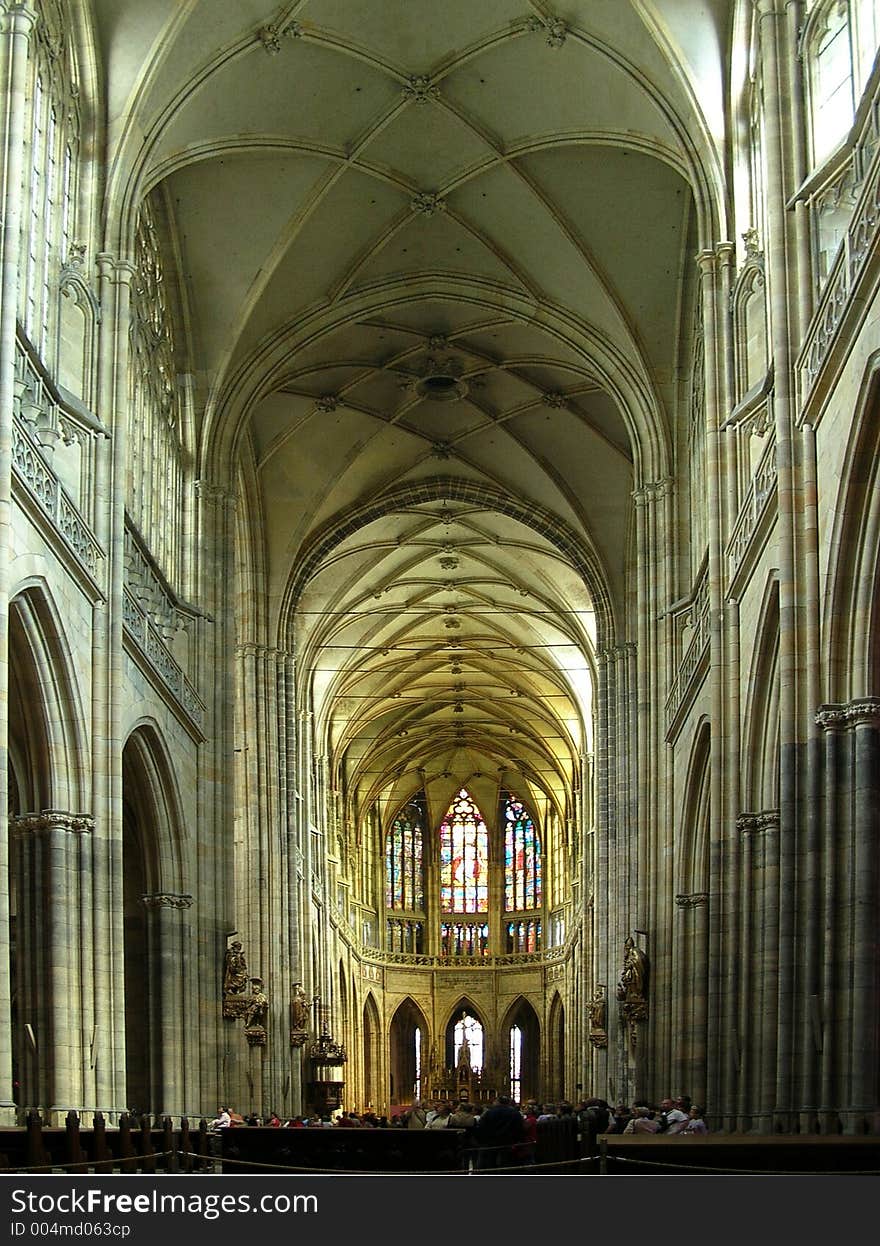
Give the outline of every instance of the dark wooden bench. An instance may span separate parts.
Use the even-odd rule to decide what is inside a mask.
[[[223,1173],[268,1172],[281,1169],[326,1172],[402,1173],[460,1172],[465,1132],[460,1130],[412,1130],[392,1128],[302,1128],[240,1127],[221,1131],[218,1138]]]

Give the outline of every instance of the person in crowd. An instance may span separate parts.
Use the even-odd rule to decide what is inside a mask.
[[[451,1115],[451,1109],[449,1103],[441,1103],[434,1116],[427,1123],[426,1128],[434,1130],[448,1127]]]
[[[597,1137],[601,1134],[607,1132],[611,1115],[611,1111],[607,1102],[600,1098],[592,1097],[585,1100],[578,1112],[580,1128],[583,1139],[591,1154],[595,1146]]]
[[[212,1131],[217,1131],[231,1127],[231,1118],[230,1109],[225,1106],[220,1106],[217,1115],[208,1125],[208,1129]]]
[[[465,1129],[473,1129],[476,1124],[477,1118],[471,1105],[467,1101],[463,1101],[458,1104],[455,1111],[451,1114],[447,1125],[452,1128]]]
[[[660,1104],[660,1112],[658,1117],[659,1131],[664,1133],[668,1132],[673,1134],[679,1132],[687,1122],[687,1114],[679,1108],[674,1105],[672,1098],[668,1097],[662,1100]]]
[[[704,1135],[709,1132],[703,1117],[703,1108],[698,1105],[692,1105],[689,1111],[687,1123],[681,1131],[682,1135]]]
[[[267,1118],[266,1123],[269,1127],[280,1128],[282,1125],[281,1119],[273,1109]]]
[[[511,1166],[512,1158],[512,1149],[515,1144],[522,1141],[524,1133],[523,1118],[507,1096],[499,1095],[488,1109],[480,1115],[475,1130],[476,1137],[479,1147],[478,1163],[481,1169],[488,1169]]]
[[[609,1122],[606,1132],[609,1133],[622,1134],[631,1118],[632,1113],[625,1103],[619,1103],[616,1106]]]
[[[634,1114],[623,1130],[624,1135],[631,1134],[654,1134],[658,1132],[659,1128],[658,1122],[653,1119],[651,1109],[648,1105],[639,1104],[634,1107]]]
[[[557,1112],[556,1105],[552,1104],[544,1104],[541,1109],[537,1117],[537,1123],[543,1123],[547,1121],[557,1119]]]
[[[523,1116],[523,1141],[514,1144],[513,1151],[513,1157],[514,1163],[526,1166],[534,1166],[537,1146],[537,1130],[538,1118],[536,1114],[536,1105],[527,1103]]]
[[[421,1100],[415,1100],[406,1118],[406,1127],[409,1129],[424,1129],[427,1124],[427,1112],[422,1104]]]

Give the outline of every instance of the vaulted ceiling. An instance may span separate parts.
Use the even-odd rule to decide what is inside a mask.
[[[141,196],[152,192],[164,205],[187,331],[186,370],[197,378],[199,471],[249,481],[244,528],[263,607],[241,623],[243,636],[294,648],[309,678],[321,751],[330,750],[339,785],[393,805],[423,783],[451,787],[476,775],[567,806],[582,754],[592,748],[591,666],[595,642],[629,639],[626,574],[633,488],[671,470],[682,367],[682,305],[695,251],[712,223],[724,134],[720,106],[731,3],[636,0],[570,0],[553,8],[526,0],[216,0],[94,0],[109,108],[111,228],[123,233]]]

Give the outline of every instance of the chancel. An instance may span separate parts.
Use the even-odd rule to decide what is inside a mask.
[[[713,1133],[864,1135],[880,1131],[880,0],[373,0],[0,0],[2,263],[0,267],[0,697],[3,747],[0,854],[0,1123],[117,1121],[126,1110],[197,1121],[223,1104],[254,1119],[369,1110],[392,1120],[418,1101],[648,1104],[688,1095]]]

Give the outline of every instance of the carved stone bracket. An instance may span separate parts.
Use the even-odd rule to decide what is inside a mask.
[[[637,1044],[637,1023],[647,1019],[647,1002],[642,1001],[628,1001],[621,1004],[620,1010],[621,1016],[627,1028],[630,1044],[634,1049]]]
[[[303,1029],[291,1029],[290,1034],[290,1045],[294,1048],[302,1048],[308,1040],[308,1031]]]
[[[253,1026],[245,1028],[245,1034],[248,1044],[252,1047],[265,1047],[267,1044],[267,1032],[264,1026]]]
[[[857,726],[867,726],[880,729],[880,699],[873,697],[854,700],[843,704],[828,704],[820,706],[815,715],[815,723],[822,731],[847,730]]]

